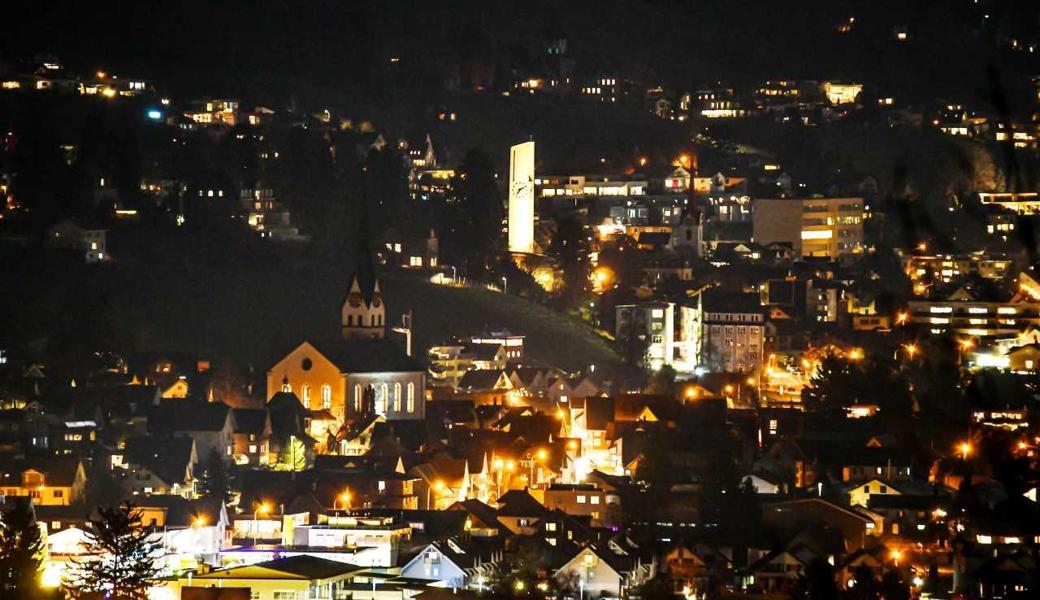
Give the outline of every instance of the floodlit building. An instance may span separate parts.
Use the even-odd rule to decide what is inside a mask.
[[[864,251],[863,224],[864,206],[862,198],[847,197],[843,198],[770,199],[761,199],[753,201],[753,234],[755,242],[764,245],[776,243],[790,244],[796,257],[824,257],[834,261],[841,255],[858,254]]]
[[[850,104],[855,103],[859,95],[863,90],[863,84],[857,83],[846,83],[827,81],[823,83],[823,91],[829,102],[835,105]]]
[[[510,252],[521,253],[531,253],[534,249],[534,229],[535,143],[530,141],[513,146],[510,151],[509,195],[508,206],[508,247]]]
[[[652,369],[657,370],[663,366],[672,364],[674,351],[674,304],[663,302],[648,302],[639,304],[620,305],[616,306],[616,339],[621,343],[633,343],[646,344],[646,363]]]

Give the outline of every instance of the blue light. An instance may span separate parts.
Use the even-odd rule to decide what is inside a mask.
[[[147,111],[147,116],[150,120],[157,121],[161,120],[163,116],[162,111],[155,109],[151,109]]]

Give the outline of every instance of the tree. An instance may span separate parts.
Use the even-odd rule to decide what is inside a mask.
[[[840,595],[836,584],[834,571],[830,564],[821,558],[815,558],[807,565],[804,575],[799,579],[794,596],[808,600],[837,600]]]
[[[570,308],[583,301],[587,292],[589,280],[589,265],[587,259],[588,237],[581,222],[573,215],[569,215],[560,219],[549,249],[551,254],[556,257],[562,267],[564,284],[561,298],[565,308]]]
[[[300,471],[305,470],[308,466],[308,459],[306,446],[300,439],[292,435],[279,452],[277,470]]]
[[[199,495],[210,498],[218,498],[226,502],[231,492],[231,477],[227,466],[216,449],[212,449],[207,459],[206,464],[199,481]]]
[[[162,551],[161,540],[155,535],[154,526],[143,526],[140,512],[132,504],[125,502],[117,507],[98,507],[99,517],[90,519],[86,535],[84,558],[76,563],[66,591],[73,598],[81,597],[85,592],[105,592],[107,598],[114,600],[146,600],[148,589],[158,584],[161,571],[158,561]]]
[[[87,482],[85,488],[85,501],[88,506],[109,506],[118,504],[123,498],[124,490],[121,482],[114,471],[104,465],[96,465],[88,474]]]
[[[670,397],[674,397],[676,392],[676,383],[675,379],[677,374],[676,370],[670,365],[663,365],[661,368],[654,372],[649,381],[644,393],[656,395],[665,395]]]
[[[858,367],[844,357],[830,351],[823,356],[808,385],[802,390],[802,400],[806,408],[811,411],[834,412],[839,412],[846,406],[852,403],[853,398],[861,390],[856,386],[860,383],[858,376]]]
[[[498,196],[493,163],[488,155],[476,148],[467,152],[459,166],[453,185],[456,192],[456,210],[445,216],[446,221],[441,228],[445,233],[446,240],[455,258],[466,264],[477,261],[474,266],[483,266],[483,260],[499,245],[503,210],[502,203]]]
[[[0,526],[0,597],[34,597],[39,588],[39,576],[44,555],[44,548],[41,532],[28,502],[16,502],[11,510],[4,512]]]

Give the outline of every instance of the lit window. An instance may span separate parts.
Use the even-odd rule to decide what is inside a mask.
[[[327,410],[331,408],[331,385],[326,384],[321,387],[322,408]]]

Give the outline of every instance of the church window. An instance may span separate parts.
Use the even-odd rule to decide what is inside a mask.
[[[375,413],[384,413],[386,410],[389,390],[387,383],[382,383],[379,387],[376,399]]]
[[[355,413],[361,413],[362,409],[362,403],[363,393],[361,384],[356,384],[354,390],[354,407]]]
[[[327,410],[331,408],[331,385],[326,384],[321,387],[322,408]]]
[[[302,402],[304,407],[310,409],[310,385],[304,384],[301,388],[301,396]]]
[[[303,358],[301,362],[301,367],[303,371],[308,371],[312,368],[313,364],[311,358]]]
[[[406,408],[407,412],[411,413],[415,411],[415,387],[413,382],[409,382],[407,386],[407,400]]]
[[[400,412],[401,408],[401,395],[402,387],[399,382],[394,384],[393,410],[396,412]]]
[[[283,380],[281,391],[287,393],[292,393],[292,386],[287,380]]]

